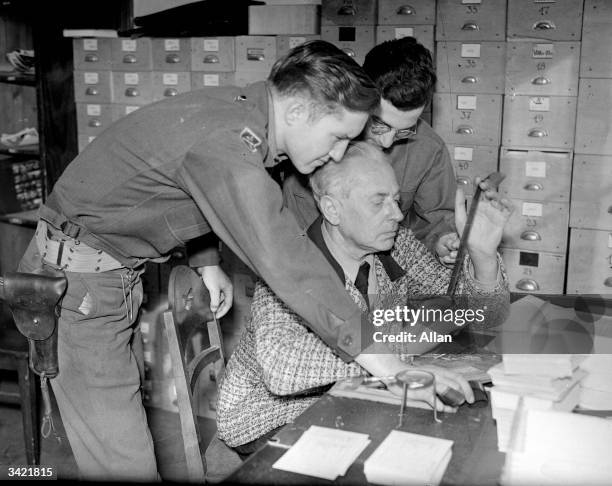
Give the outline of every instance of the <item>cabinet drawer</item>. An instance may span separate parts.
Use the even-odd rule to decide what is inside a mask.
[[[236,39],[236,71],[256,71],[265,72],[267,77],[276,59],[276,41],[274,37],[270,36],[238,36]]]
[[[437,92],[472,93],[481,93],[502,94],[504,90],[504,65],[506,44],[502,42],[465,43],[457,42],[439,42],[437,46],[436,59],[436,72],[438,77],[436,87]]]
[[[580,42],[556,42],[552,43],[515,41],[509,41],[507,48],[506,79],[506,94],[538,95],[577,96],[580,47]]]
[[[153,101],[152,91],[152,71],[146,72],[112,72],[113,94],[113,101],[117,103],[140,105],[148,104]]]
[[[500,139],[501,104],[502,96],[481,94],[475,95],[464,95],[441,93],[434,93],[433,114],[434,129],[449,144],[488,145],[499,145]]]
[[[320,39],[322,37],[319,35],[302,35],[298,36],[294,35],[283,35],[281,36],[276,36],[276,54],[277,58],[281,58],[287,54],[289,50],[306,42],[312,40]]]
[[[126,116],[140,108],[140,105],[124,104],[112,104],[112,121],[116,121]]]
[[[612,230],[612,156],[600,156],[576,154],[574,158],[574,165],[572,187],[570,226],[575,227],[608,230]]]
[[[191,90],[191,76],[189,72],[160,72],[154,71],[152,79],[152,97],[153,101],[156,101],[175,96],[179,94],[187,92]]]
[[[93,135],[97,135],[107,128],[113,122],[111,104],[100,104],[76,103],[77,123],[77,131],[82,134]]]
[[[612,3],[608,0],[585,0],[582,39],[582,48],[580,64],[580,77],[605,78],[612,78],[612,57],[610,54],[610,47],[612,44]]]
[[[364,25],[373,26],[377,24],[377,0],[321,0],[321,26],[341,26]],[[384,3],[388,0],[382,0]]]
[[[235,84],[235,72],[220,72],[216,73],[212,72],[191,72],[191,85],[193,90],[206,87],[223,86],[230,86]]]
[[[500,193],[507,197],[533,201],[539,201],[569,203],[572,167],[572,152],[560,152],[525,150],[502,148],[500,156],[500,171],[506,175],[500,186]]]
[[[75,101],[89,103],[110,103],[112,100],[112,88],[111,71],[74,71],[74,79]]]
[[[544,2],[540,0],[508,0],[508,38],[534,38],[552,40],[581,40],[583,2],[574,0],[556,0]]]
[[[580,229],[571,228],[571,232],[568,265],[568,271],[567,294],[590,294],[595,293],[612,294],[612,232]]]
[[[78,143],[78,151],[79,153],[83,151],[88,144],[94,139],[95,139],[95,135],[88,134],[79,132],[77,137]]]
[[[448,145],[448,149],[450,154],[458,185],[461,185],[466,195],[473,196],[475,189],[474,183],[477,176],[484,178],[497,170],[498,162],[498,148],[489,146],[470,146]]]
[[[147,71],[153,69],[152,46],[152,38],[129,39],[119,38],[117,39],[111,39],[111,69],[114,71],[127,71],[131,72],[140,71]]]
[[[434,25],[417,25],[413,26],[399,25],[392,26],[388,25],[386,26],[376,26],[376,44],[379,44],[385,41],[407,37],[414,37],[417,41],[425,46],[431,53],[433,58],[434,52]]]
[[[235,39],[232,37],[199,37],[191,39],[191,71],[231,72],[235,70]]]
[[[384,0],[378,2],[378,25],[414,25],[427,24],[431,25],[435,24],[435,2],[428,0]]]
[[[504,41],[506,37],[506,0],[477,0],[465,2],[464,0],[437,0],[436,40],[459,41]]]
[[[152,38],[153,63],[152,70],[163,71],[177,71],[182,72],[189,71],[191,58],[191,41],[187,38]]]
[[[375,31],[373,26],[338,27],[330,26],[324,26],[321,31],[321,38],[337,46],[346,52],[349,56],[353,57],[358,64],[362,65],[366,55],[375,44]]]
[[[503,125],[503,144],[509,146],[525,146],[537,148],[551,148],[572,149],[574,144],[574,134],[576,119],[576,97],[540,96],[507,96],[505,99]]]
[[[105,38],[75,38],[73,41],[73,56],[74,70],[90,71],[93,70],[111,70],[111,39]]]
[[[511,292],[562,294],[565,271],[565,254],[557,254],[541,252],[531,252],[514,249],[500,248],[501,253],[508,275]]]
[[[612,136],[610,135],[612,128],[610,109],[612,105],[612,79],[585,79],[580,79],[578,101],[575,152],[587,154],[612,154]]]

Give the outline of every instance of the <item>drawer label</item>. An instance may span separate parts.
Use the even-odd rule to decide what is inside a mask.
[[[554,52],[554,45],[551,43],[544,44],[534,44],[532,48],[532,58],[541,59],[548,59],[553,58]]]
[[[137,49],[137,44],[136,40],[128,39],[126,39],[121,41],[121,50],[125,52],[135,52]]]
[[[135,111],[140,107],[138,106],[133,105],[129,105],[125,107],[125,114],[127,115]]]
[[[481,4],[481,0],[462,0],[461,4]]]
[[[125,73],[124,76],[124,84],[129,85],[135,85],[139,84],[139,74],[137,73]]]
[[[84,80],[85,84],[98,84],[99,82],[99,74],[94,72],[85,72],[84,75]]]
[[[457,96],[457,108],[461,110],[476,110],[477,104],[477,96],[463,96],[459,95],[461,96]]]
[[[538,161],[527,161],[525,165],[525,175],[528,177],[533,177],[546,178],[546,162]]]
[[[219,86],[219,75],[217,74],[204,74],[203,77],[203,82],[204,86]]]
[[[461,57],[468,58],[480,58],[481,46],[480,44],[461,44]]]
[[[96,137],[94,136],[89,136],[88,139],[88,143],[92,142]]]
[[[414,35],[414,28],[410,27],[403,27],[401,28],[395,28],[395,39],[398,39],[406,37],[413,37]]]
[[[179,51],[180,49],[180,43],[179,39],[165,39],[164,42],[164,50],[167,51]]]
[[[83,49],[86,51],[97,51],[98,49],[98,41],[97,39],[85,38],[87,39],[83,39]]]
[[[454,150],[454,160],[468,161],[472,161],[473,159],[473,148],[467,147],[455,147]]]
[[[292,49],[306,42],[306,38],[304,37],[297,37],[293,36],[289,38],[289,48]]]
[[[162,76],[162,81],[163,85],[178,85],[179,80],[178,78],[178,74],[176,73],[164,73]]]
[[[87,104],[86,107],[86,111],[88,116],[100,116],[101,114],[101,105],[97,104]]]
[[[529,111],[550,111],[550,97],[529,97]]]
[[[526,216],[537,217],[542,217],[543,205],[539,203],[524,202],[522,206],[522,215]]]
[[[612,233],[609,233],[608,236],[608,248],[612,248]]]
[[[204,51],[217,52],[219,51],[219,40],[217,39],[205,39],[203,42],[203,47]]]

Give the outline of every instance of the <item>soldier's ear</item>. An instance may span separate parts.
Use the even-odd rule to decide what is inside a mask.
[[[341,211],[341,204],[339,200],[332,196],[328,195],[325,195],[320,198],[319,205],[320,210],[324,218],[331,224],[335,226],[339,224]]]
[[[293,125],[304,122],[308,120],[309,112],[307,104],[301,98],[296,98],[286,105],[285,116],[285,120],[288,125]]]

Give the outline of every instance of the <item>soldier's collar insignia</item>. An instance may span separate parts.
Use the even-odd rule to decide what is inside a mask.
[[[245,127],[240,133],[240,137],[242,140],[252,152],[255,152],[262,143],[262,141],[249,127]]]

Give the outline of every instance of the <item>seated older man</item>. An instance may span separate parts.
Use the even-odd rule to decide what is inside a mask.
[[[398,225],[404,216],[398,207],[399,190],[395,175],[383,152],[366,142],[358,142],[351,145],[341,162],[324,165],[314,173],[310,181],[322,216],[308,229],[308,235],[329,261],[355,301],[367,312],[369,302],[382,295],[445,294],[452,271],[440,264],[410,230]],[[314,333],[309,330],[307,324],[278,298],[265,283],[260,281],[256,287],[252,307],[252,318],[227,366],[226,375],[220,389],[217,412],[218,437],[244,457],[254,450],[279,427],[293,420],[318,398],[334,381],[367,374],[356,362],[346,363]],[[488,326],[502,323],[508,309],[509,297],[507,282],[497,251],[503,228],[512,210],[508,202],[499,198],[494,190],[485,190],[473,222],[468,245],[469,256],[466,260],[458,288],[459,293],[475,300],[486,299],[484,321]],[[460,389],[468,402],[473,401],[473,394],[466,381],[454,373],[433,366],[426,368],[436,374],[436,386]],[[382,375],[393,374],[408,367],[397,355],[371,355]],[[461,193],[456,206],[456,227],[462,229],[467,215]],[[413,353],[415,348],[399,348],[395,351]],[[399,394],[399,386],[389,383],[388,388]],[[425,399],[426,394],[416,395],[411,398]],[[449,409],[438,401],[439,410]]]

